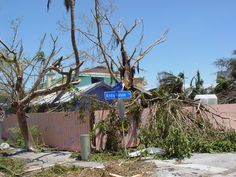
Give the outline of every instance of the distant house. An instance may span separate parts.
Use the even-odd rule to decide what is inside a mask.
[[[115,80],[113,79],[112,78],[106,66],[97,66],[96,67],[88,69],[86,69],[80,72],[79,75],[78,80],[80,80],[80,84],[74,86],[77,88],[99,82],[103,82],[108,85],[111,86],[115,85]],[[52,85],[63,82],[61,78],[54,78],[55,74],[51,73],[48,73],[46,77],[42,84],[41,83],[40,88],[50,87]],[[118,76],[118,72],[114,73]]]
[[[78,86],[79,87],[92,84],[99,82],[103,82],[108,85],[111,86],[113,86],[115,84],[115,80],[113,79],[112,78],[107,67],[103,66],[98,66],[93,68],[87,69],[86,69],[80,72],[79,77],[79,78],[81,81]],[[114,74],[117,74],[118,76],[118,72]]]
[[[110,86],[114,86],[116,83],[109,72],[109,70],[104,66],[96,66],[96,67],[83,70],[79,73],[79,77],[80,83],[74,87],[80,88],[78,87],[80,87],[92,84],[99,82],[103,82],[106,84]],[[62,80],[60,79],[53,79],[54,75],[51,73],[50,72],[47,76],[46,81],[39,86],[42,87],[48,87],[51,85],[62,82]],[[145,87],[146,83],[145,79],[142,77],[137,77],[135,78],[134,79],[134,83],[135,87],[144,89],[143,88]],[[116,75],[118,79],[120,79],[119,74],[119,72],[115,72],[115,76]]]
[[[59,93],[56,92],[45,96],[42,96],[34,100],[30,103],[31,107],[33,105],[50,105],[55,106],[60,104],[69,103],[77,103],[72,105],[72,110],[76,109],[81,102],[78,98],[85,95],[85,96],[88,95],[95,96],[98,100],[103,101],[104,101],[104,92],[107,91],[111,91],[112,89],[112,88],[103,82],[98,82],[93,84],[92,84],[76,88],[73,89],[65,92],[62,95],[59,99],[55,101],[55,99],[58,95]],[[86,101],[90,101],[88,96],[88,100]]]
[[[53,107],[54,106],[65,103],[74,101],[75,99],[84,95],[88,95],[95,96],[98,100],[103,101],[104,99],[104,92],[107,91],[111,91],[113,86],[115,85],[115,81],[111,76],[108,70],[105,66],[98,66],[93,68],[87,69],[84,70],[79,73],[79,78],[80,82],[78,85],[74,85],[74,87],[72,90],[63,92],[59,91],[45,96],[40,97],[36,99],[31,102],[31,106],[34,105],[49,105]],[[39,86],[42,88],[46,88],[60,83],[64,81],[60,78],[54,79],[55,74],[51,73],[49,73],[46,77],[45,81]],[[78,100],[77,103],[79,102]]]
[[[107,67],[103,66],[98,66],[93,68],[82,70],[84,71],[80,72],[79,78],[81,81],[79,85],[78,85],[79,87],[95,83],[103,81],[104,83],[108,85],[113,86],[115,85],[115,80],[113,79],[112,78]],[[134,78],[134,83],[135,87],[142,88],[146,85],[145,81],[143,77],[136,77],[138,78]],[[118,72],[114,72],[118,79],[119,78],[119,74]]]
[[[74,89],[73,90],[62,93],[62,95],[59,95],[60,92],[53,93],[36,99],[31,102],[31,105],[54,104],[56,104],[68,102],[75,97],[83,95],[92,95],[96,96],[98,100],[104,100],[104,92],[107,91],[111,91],[113,86],[116,84],[115,80],[113,79],[112,78],[107,67],[103,66],[96,66],[96,67],[84,70],[79,73],[79,78],[80,82],[78,85],[74,85]],[[49,73],[45,82],[41,84],[40,88],[41,86],[42,88],[46,87],[49,87],[58,83],[62,82],[62,79],[55,79],[52,77],[56,76],[52,73]],[[134,78],[134,83],[136,88],[137,88],[143,92],[145,92],[143,88],[145,86],[145,82],[144,78],[139,77],[141,78]],[[117,77],[119,78],[118,74],[120,73],[116,72]]]

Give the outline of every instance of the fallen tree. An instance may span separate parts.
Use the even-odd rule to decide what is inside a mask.
[[[138,128],[137,130],[140,142],[139,148],[156,147],[162,148],[165,152],[165,157],[170,158],[180,158],[189,157],[194,152],[232,152],[236,151],[236,134],[235,130],[224,126],[221,121],[229,119],[228,117],[223,117],[215,110],[212,107],[200,104],[191,100],[186,100],[180,99],[182,95],[174,94],[165,94],[158,92],[152,94],[156,96],[151,99],[145,99],[142,95],[138,95],[129,102],[126,102],[126,109],[127,107],[126,116],[130,117],[134,116],[130,122],[128,117],[125,120],[125,129],[127,134],[131,124],[135,121]],[[122,142],[121,122],[116,111],[113,108],[107,118],[98,123],[96,127],[100,134],[102,133],[102,137],[106,136],[107,140],[105,149],[109,151],[119,151],[123,147]],[[149,111],[148,117],[142,117],[141,115],[143,107],[141,106],[140,102],[144,102],[146,103],[141,105],[148,105]]]
[[[160,147],[164,149],[166,153],[165,156],[169,158],[175,157],[180,158],[188,157],[194,152],[229,152],[236,151],[236,133],[234,129],[230,129],[222,125],[221,120],[224,119],[230,119],[226,117],[223,117],[215,111],[212,107],[200,104],[200,103],[187,100],[181,100],[178,95],[166,96],[161,95],[158,100],[153,103],[151,109],[151,113],[149,116],[148,123],[141,128],[140,136],[141,144],[146,147],[151,146]]]

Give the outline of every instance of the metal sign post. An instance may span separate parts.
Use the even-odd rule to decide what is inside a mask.
[[[123,99],[118,99],[118,110],[119,116],[121,120],[122,126],[122,132],[124,146],[125,152],[126,157],[128,155],[127,150],[125,138],[125,133],[124,124],[125,110]]]
[[[123,88],[123,83],[119,82],[121,83],[117,83],[113,88],[114,91],[104,92],[104,96],[105,100],[110,100],[117,99],[118,101],[118,113],[121,120],[122,126],[122,133],[124,145],[125,154],[126,156],[128,155],[127,150],[125,138],[124,122],[125,114],[125,109],[123,99],[129,99],[133,96],[132,95],[130,91],[121,91]]]

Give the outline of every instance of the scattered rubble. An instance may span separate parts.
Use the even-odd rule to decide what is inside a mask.
[[[1,143],[0,146],[0,150],[5,150],[10,148],[10,145],[7,143]]]
[[[147,148],[140,150],[129,153],[128,152],[128,157],[137,157],[141,155],[143,153],[147,153],[151,155],[160,154],[160,155],[164,155],[164,153],[165,153],[163,149],[160,148],[150,147],[148,148]]]

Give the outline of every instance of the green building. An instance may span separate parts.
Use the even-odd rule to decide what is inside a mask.
[[[82,81],[76,86],[80,87],[92,84],[103,81],[106,84],[110,86],[113,86],[115,84],[115,80],[113,79],[112,78],[108,70],[105,66],[98,66],[93,68],[87,69],[86,69],[80,72],[79,77],[79,79]]]

